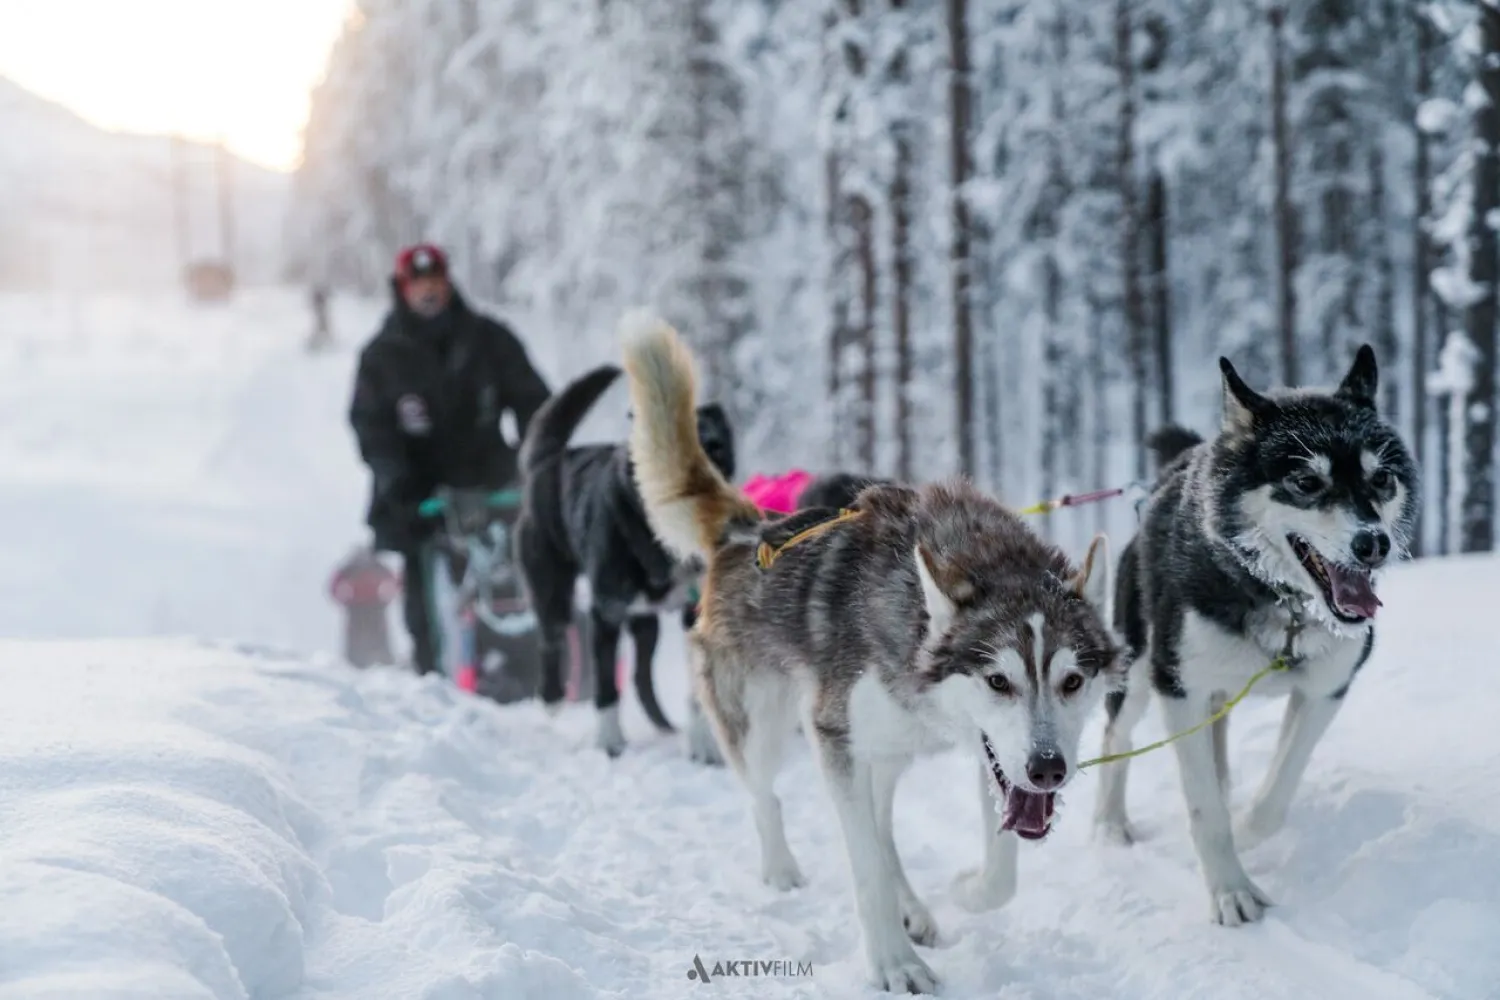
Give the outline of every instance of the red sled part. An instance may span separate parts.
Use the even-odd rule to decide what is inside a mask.
[[[378,563],[352,568],[344,568],[335,573],[329,584],[330,594],[335,602],[345,607],[375,607],[388,605],[399,595],[401,588],[399,579],[392,571]]]

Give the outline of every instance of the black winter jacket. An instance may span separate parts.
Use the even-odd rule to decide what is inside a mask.
[[[395,306],[360,355],[349,415],[362,458],[372,471],[372,491],[367,517],[378,549],[408,551],[423,535],[416,508],[440,486],[499,489],[512,485],[518,476],[516,451],[500,430],[502,413],[512,411],[520,438],[550,392],[511,329],[470,309],[456,290],[444,315],[427,321],[411,313],[394,287]]]

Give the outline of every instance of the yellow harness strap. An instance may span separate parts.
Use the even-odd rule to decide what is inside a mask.
[[[761,542],[757,550],[757,564],[763,570],[769,569],[783,552],[805,541],[818,536],[844,523],[862,517],[863,511],[847,509],[841,509],[835,517],[813,525],[795,534],[779,545],[773,546],[768,542]]]
[[[1286,657],[1278,655],[1270,664],[1253,675],[1244,687],[1210,716],[1192,727],[1145,746],[1130,751],[1107,755],[1085,761],[1077,765],[1080,770],[1100,764],[1109,763],[1138,756],[1167,746],[1174,742],[1196,733],[1227,716],[1234,707],[1246,697],[1257,683],[1272,673],[1290,669],[1290,663]]]
[[[1245,698],[1256,684],[1271,674],[1292,669],[1296,658],[1294,651],[1295,642],[1305,626],[1300,613],[1295,611],[1286,631],[1286,639],[1281,652],[1265,667],[1253,675],[1239,692],[1225,702],[1219,709],[1197,725],[1151,744],[1130,751],[1107,755],[1086,761],[1078,765],[1080,770],[1096,765],[1131,758],[1162,748],[1174,742],[1196,733],[1227,716],[1233,708]]]

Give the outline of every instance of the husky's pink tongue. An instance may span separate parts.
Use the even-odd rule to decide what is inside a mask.
[[[1012,785],[1007,796],[1001,822],[1001,830],[1012,830],[1025,839],[1040,839],[1048,834],[1053,813],[1054,797],[1052,793],[1029,792]]]
[[[1349,569],[1330,563],[1325,565],[1331,589],[1332,600],[1336,610],[1346,616],[1368,619],[1374,617],[1378,608],[1382,604],[1372,588],[1370,576],[1366,572]]]

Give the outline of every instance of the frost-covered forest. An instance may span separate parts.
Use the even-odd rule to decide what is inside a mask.
[[[1227,354],[1253,384],[1326,382],[1340,374],[1362,341],[1379,352],[1386,414],[1412,437],[1426,473],[1425,552],[1493,549],[1496,221],[1500,219],[1500,12],[1494,0],[1248,0],[361,0],[315,96],[292,220],[300,274],[348,288],[381,289],[398,244],[425,237],[447,245],[468,295],[512,320],[558,379],[616,356],[615,323],[628,305],[651,303],[699,344],[709,391],[732,409],[750,469],[847,468],[920,479],[965,470],[1016,503],[1122,483],[1145,473],[1140,435],[1168,418],[1209,430],[1218,417],[1217,355]],[[1081,531],[1130,513],[1119,505],[1074,516]]]

